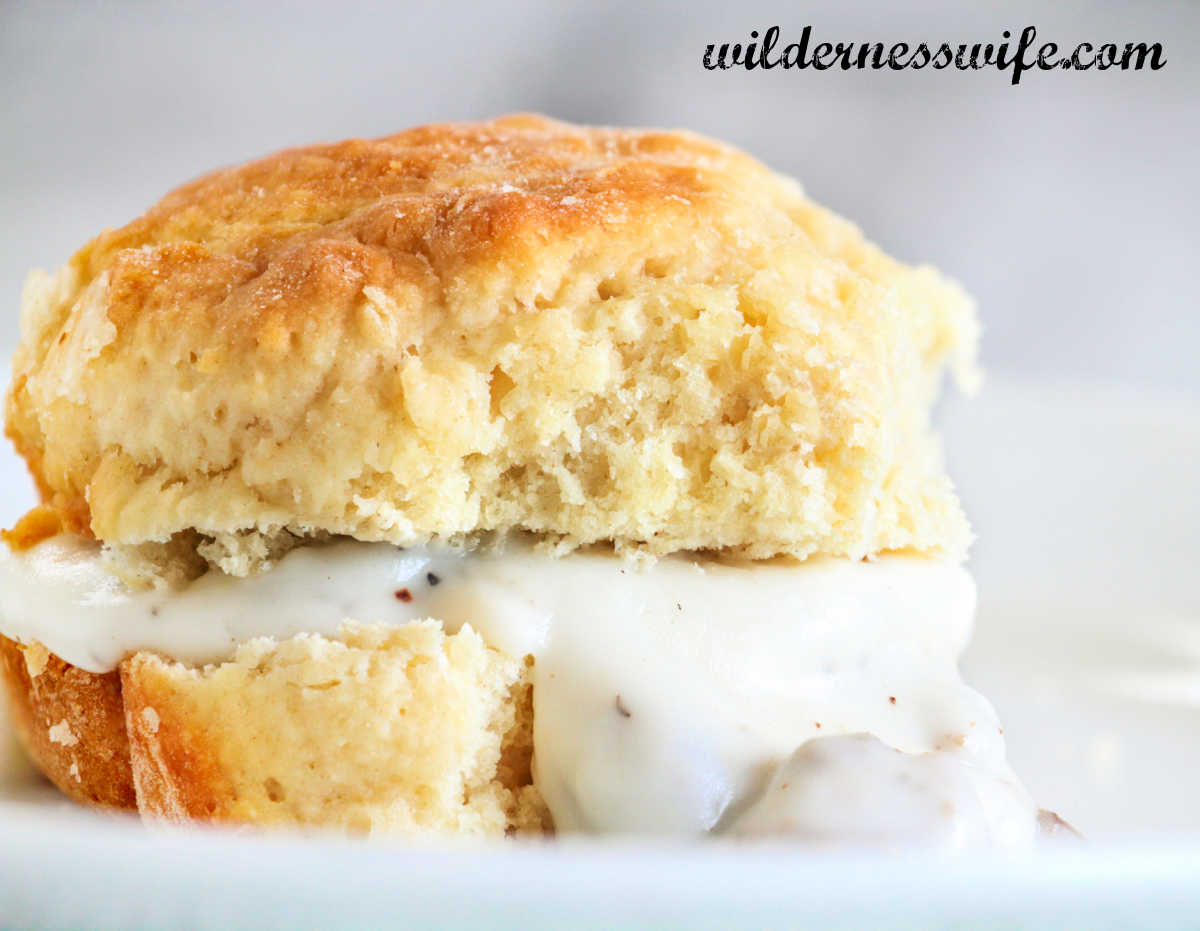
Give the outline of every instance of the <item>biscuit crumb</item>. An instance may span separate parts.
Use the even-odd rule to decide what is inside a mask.
[[[74,735],[67,720],[64,719],[57,724],[49,728],[48,735],[51,742],[66,747],[70,747],[75,746],[79,742],[78,738]]]
[[[158,714],[153,707],[145,707],[141,713],[143,723],[150,733],[157,734],[160,724],[160,719]]]
[[[52,508],[46,505],[39,504],[26,513],[11,530],[0,530],[0,538],[15,552],[27,549],[62,531],[62,519],[60,514]]]
[[[729,146],[686,133],[580,127],[525,114],[487,122],[424,126],[384,138],[293,149],[207,176],[178,190],[134,221],[93,241],[60,276],[34,275],[22,301],[23,332],[7,402],[7,426],[64,529],[98,537],[129,584],[173,585],[211,567],[236,577],[255,573],[319,533],[408,545],[532,529],[560,554],[599,541],[637,559],[702,548],[750,558],[823,554],[854,558],[900,549],[961,559],[971,536],[942,462],[929,414],[945,368],[973,388],[978,325],[970,297],[930,267],[912,267],[888,257],[850,224],[808,199],[796,184]]]
[[[34,641],[22,647],[22,651],[27,672],[31,679],[40,676],[45,670],[49,662],[51,655],[50,651],[39,641]]]
[[[229,662],[199,668],[168,662],[155,654],[137,653],[122,668],[134,764],[161,774],[172,790],[139,797],[143,815],[175,818],[178,793],[200,792],[206,797],[203,819],[246,823],[304,825],[359,835],[435,835],[451,833],[485,836],[544,831],[550,822],[531,782],[532,712],[527,666],[489,647],[468,625],[449,635],[438,621],[423,620],[399,626],[346,624],[335,638],[304,633],[280,642],[261,637],[241,644]],[[161,752],[163,735],[171,731],[186,760],[214,762],[219,779],[202,767],[180,768]]]

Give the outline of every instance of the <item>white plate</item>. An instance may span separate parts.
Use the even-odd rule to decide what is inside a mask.
[[[1004,721],[1013,763],[1041,804],[1059,811],[1093,840],[1024,859],[954,861],[809,852],[783,847],[572,841],[553,844],[421,849],[316,839],[266,838],[215,831],[164,832],[76,808],[30,777],[0,783],[0,925],[126,927],[137,924],[219,927],[277,925],[320,927],[355,925],[538,927],[637,925],[726,927],[809,923],[843,927],[952,925],[969,920],[1050,927],[1185,924],[1200,914],[1200,806],[1194,784],[1200,766],[1200,500],[1195,487],[1200,457],[1200,405],[1126,390],[1000,384],[970,403],[952,401],[944,412],[949,460],[980,536],[972,561],[980,587],[979,629],[964,664],[968,679],[995,702]],[[28,502],[28,483],[10,457],[0,460],[0,519],[8,523]]]

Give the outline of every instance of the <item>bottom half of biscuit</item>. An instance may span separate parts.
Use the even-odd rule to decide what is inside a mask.
[[[532,783],[532,699],[529,666],[490,648],[469,627],[451,635],[433,622],[413,622],[401,627],[351,627],[334,637],[302,635],[280,642],[255,640],[241,645],[232,661],[215,667],[194,668],[145,652],[133,654],[112,672],[97,674],[69,665],[37,644],[21,645],[0,635],[0,664],[18,734],[37,765],[68,796],[91,805],[132,810],[156,819],[326,828],[356,834],[488,836],[551,830],[550,816]]]

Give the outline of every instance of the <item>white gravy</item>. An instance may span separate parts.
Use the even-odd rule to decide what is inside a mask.
[[[180,590],[133,592],[104,570],[96,545],[62,535],[17,555],[0,546],[0,631],[20,641],[40,641],[66,661],[95,672],[110,670],[128,653],[147,648],[192,664],[227,660],[237,643],[260,635],[281,639],[304,631],[333,635],[345,620],[394,624],[432,616],[452,631],[469,623],[487,642],[513,656],[534,655],[535,780],[561,831],[682,835],[728,830],[762,835],[792,824],[798,833],[889,834],[890,811],[901,821],[897,836],[947,836],[952,844],[1023,844],[1033,833],[1037,812],[1007,767],[1000,727],[988,702],[961,681],[956,662],[970,635],[976,591],[965,569],[917,557],[893,555],[870,562],[827,559],[737,564],[676,555],[642,567],[605,553],[577,553],[559,560],[514,543],[498,554],[410,548],[348,541],[296,549],[260,576],[236,580],[213,571]],[[811,785],[800,797],[779,787],[802,777]],[[948,799],[957,813],[949,823],[940,812]],[[845,736],[869,733],[876,744]]]

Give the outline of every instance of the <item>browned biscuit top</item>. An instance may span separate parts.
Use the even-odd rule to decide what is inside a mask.
[[[181,531],[323,531],[405,543],[480,531],[526,528],[578,543],[603,538],[653,549],[733,548],[752,555],[871,552],[895,547],[961,552],[967,529],[927,437],[926,413],[943,359],[973,351],[975,323],[966,296],[931,270],[889,260],[845,223],[808,201],[797,187],[733,148],[686,133],[585,128],[521,114],[483,123],[419,127],[393,136],[295,149],[206,176],[176,190],[135,221],[88,243],[57,276],[30,279],[6,428],[67,526],[119,544],[161,540]]]

